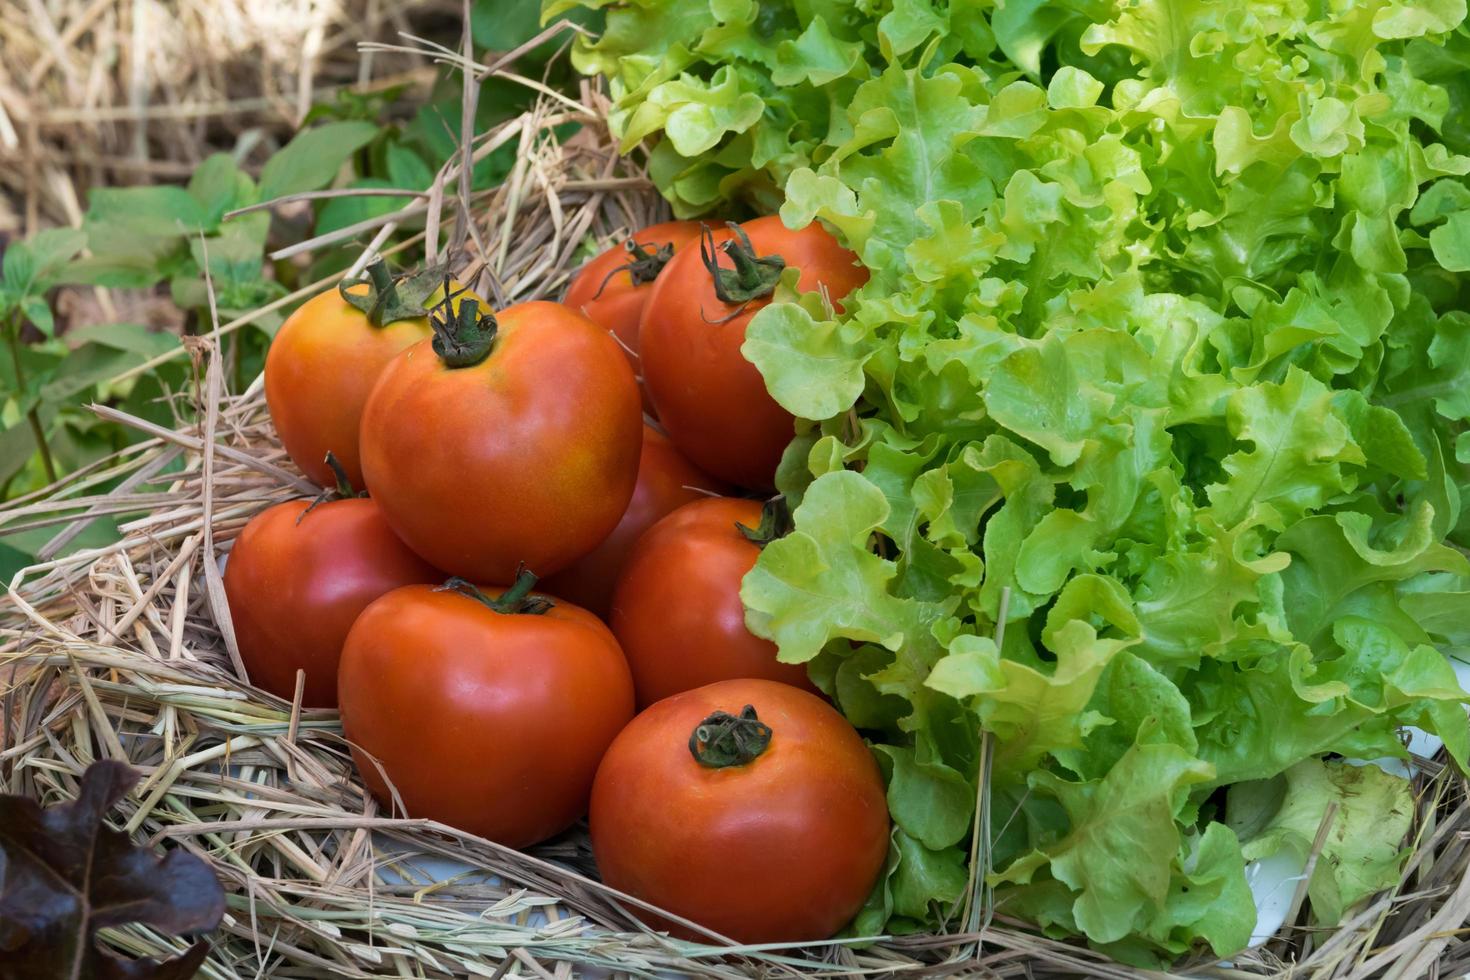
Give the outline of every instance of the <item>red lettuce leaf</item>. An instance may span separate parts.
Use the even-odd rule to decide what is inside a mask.
[[[135,771],[116,761],[99,761],[86,769],[76,801],[44,809],[27,797],[0,795],[0,980],[33,980],[40,977],[79,980],[186,980],[196,973],[209,948],[203,940],[172,960],[124,959],[99,947],[94,938],[98,929],[138,923],[174,935],[193,935],[216,929],[224,913],[224,891],[207,864],[189,853],[174,849],[161,858],[150,849],[133,845],[127,835],[105,825],[103,818],[139,778]]]

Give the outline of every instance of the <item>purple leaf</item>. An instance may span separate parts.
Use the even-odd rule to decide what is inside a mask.
[[[62,980],[185,980],[197,971],[209,948],[202,940],[179,957],[165,961],[123,959],[97,946],[94,933],[103,928],[139,923],[173,935],[198,934],[216,929],[224,912],[224,892],[207,863],[179,849],[160,857],[151,850],[133,845],[127,835],[105,825],[103,818],[138,779],[137,772],[116,761],[99,761],[86,769],[76,801],[44,809],[26,797],[0,795],[0,980],[47,977]]]

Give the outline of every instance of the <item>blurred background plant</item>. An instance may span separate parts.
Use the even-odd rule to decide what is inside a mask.
[[[379,230],[356,227],[397,210],[425,191],[461,141],[465,92],[462,76],[432,55],[460,50],[466,5],[476,59],[483,63],[528,44],[541,32],[539,0],[59,0],[0,0],[0,327],[7,348],[0,357],[0,500],[43,494],[56,479],[99,464],[146,435],[93,414],[95,402],[171,427],[187,420],[195,378],[188,337],[211,329],[206,277],[213,286],[219,321],[239,324],[225,340],[231,389],[241,391],[258,376],[270,337],[291,310],[325,280],[347,269]],[[481,81],[475,100],[474,133],[521,112],[536,94],[531,87],[502,78]],[[577,84],[566,59],[556,57],[570,37],[562,33],[519,57],[517,70],[537,82],[568,91]],[[0,576],[28,565],[57,529],[0,526]],[[421,259],[422,221],[402,221],[375,245],[403,266]],[[513,141],[480,161],[472,171],[472,191],[493,189],[510,170],[516,148]],[[101,544],[116,534],[116,521],[98,520],[70,541],[73,548]],[[243,209],[288,197],[272,208]]]

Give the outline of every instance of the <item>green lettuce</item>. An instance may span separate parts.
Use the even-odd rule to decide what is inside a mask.
[[[1330,805],[1336,804],[1309,882],[1309,897],[1321,916],[1333,920],[1354,903],[1396,883],[1400,876],[1404,843],[1411,831],[1414,803],[1409,784],[1377,767],[1306,759],[1271,780],[1238,783],[1229,790],[1229,810],[1246,857],[1266,856],[1283,849],[1305,863],[1312,851]]]
[[[964,882],[985,734],[990,740],[991,881],[1001,909],[1134,962],[1160,962],[1205,945],[1225,956],[1247,943],[1254,919],[1244,861],[1309,844],[1329,799],[1339,803],[1330,853],[1360,866],[1352,876],[1321,867],[1310,888],[1315,917],[1328,923],[1393,878],[1402,863],[1406,785],[1397,777],[1319,759],[1402,757],[1404,726],[1437,732],[1458,765],[1470,755],[1464,700],[1445,655],[1470,650],[1470,308],[1461,274],[1470,268],[1470,39],[1464,0],[1249,4],[1198,0],[549,0],[547,14],[578,5],[605,8],[606,31],[576,45],[577,65],[609,79],[615,133],[651,147],[650,172],[679,215],[778,210],[789,226],[824,221],[872,273],[836,317],[816,297],[790,298],[757,314],[743,349],[780,403],[801,419],[777,480],[794,507],[795,531],[768,546],[742,588],[748,625],[810,671],[874,745],[887,777],[896,832],[887,872],[854,929],[908,931],[944,922]]]

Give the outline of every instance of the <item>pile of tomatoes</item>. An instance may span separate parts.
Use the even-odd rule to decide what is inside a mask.
[[[684,221],[652,226],[582,267],[561,303],[528,302],[496,310],[455,282],[430,273],[391,277],[383,267],[306,303],[282,326],[266,360],[266,399],[285,450],[309,477],[336,493],[280,504],[254,517],[235,541],[224,574],[236,647],[254,684],[309,707],[337,707],[362,780],[386,809],[439,821],[510,847],[530,847],[588,816],[595,858],[605,882],[675,917],[646,916],[653,925],[691,936],[691,923],[739,942],[819,940],[839,931],[863,905],[888,856],[889,823],[881,774],[860,736],[811,684],[802,666],[779,663],[774,645],[746,631],[739,584],[781,522],[767,496],[794,425],[741,352],[747,324],[783,281],[839,302],[867,273],[820,225],[793,232],[771,217],[717,230]]]

